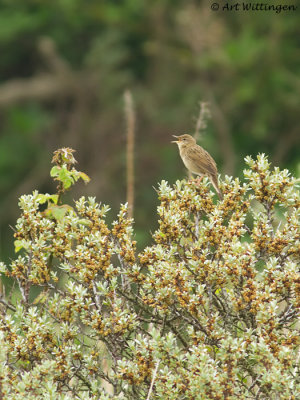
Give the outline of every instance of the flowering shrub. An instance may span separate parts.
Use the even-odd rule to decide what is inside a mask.
[[[133,221],[127,218],[126,205],[122,205],[116,220],[110,228],[104,220],[109,208],[96,202],[94,198],[81,198],[72,206],[61,203],[64,192],[80,178],[88,182],[88,177],[74,168],[74,158],[70,149],[63,149],[55,153],[52,175],[58,182],[57,195],[35,193],[20,198],[21,215],[17,222],[15,233],[17,258],[8,266],[1,264],[1,271],[14,282],[11,292],[1,296],[0,349],[0,399],[159,399],[163,400],[188,399],[299,399],[299,330],[297,324],[297,312],[299,308],[299,195],[295,181],[286,170],[271,169],[265,156],[261,155],[255,160],[247,158],[248,169],[244,171],[246,184],[227,176],[221,185],[225,200],[217,201],[207,179],[197,186],[194,182],[178,181],[172,186],[163,180],[159,189],[159,227],[153,235],[153,244],[137,254],[132,225]]]

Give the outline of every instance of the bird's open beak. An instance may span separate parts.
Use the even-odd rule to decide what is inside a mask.
[[[178,141],[171,141],[171,143],[178,143]],[[180,136],[172,135],[173,137],[178,138]]]

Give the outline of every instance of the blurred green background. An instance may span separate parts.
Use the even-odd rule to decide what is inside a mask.
[[[209,101],[211,118],[200,142],[216,159],[221,174],[240,176],[245,165],[244,156],[265,152],[273,163],[298,175],[299,171],[300,28],[298,11],[282,11],[279,15],[273,11],[247,12],[210,11],[211,1],[165,0],[144,1],[140,0],[0,0],[0,224],[0,260],[7,260],[13,253],[13,232],[9,225],[14,225],[19,214],[18,197],[35,189],[51,193],[56,189],[49,176],[52,152],[63,146],[75,148],[80,169],[93,178],[89,185],[78,184],[69,196],[71,201],[81,195],[96,196],[99,201],[112,205],[111,218],[115,216],[120,202],[126,202],[126,119],[124,113],[124,90],[129,89],[132,93],[136,118],[135,179],[135,232],[141,247],[147,243],[156,224],[155,211],[157,203],[154,188],[162,178],[172,182],[187,175],[175,145],[170,144],[172,134],[193,132],[199,112],[199,101]]]

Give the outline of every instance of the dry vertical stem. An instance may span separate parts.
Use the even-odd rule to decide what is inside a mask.
[[[151,400],[150,399],[152,393],[153,387],[155,380],[158,369],[160,363],[159,359],[156,364],[152,379],[148,394],[147,399],[147,400]]]
[[[210,112],[209,107],[207,102],[202,102],[202,100],[199,104],[200,108],[199,115],[196,122],[194,137],[196,140],[197,141],[199,139],[201,131],[203,131],[207,126],[207,120],[210,116]]]
[[[201,132],[202,131],[207,128],[207,120],[210,116],[210,110],[207,102],[201,101],[199,103],[199,113],[198,117],[196,121],[194,137],[196,141],[200,138]],[[193,175],[190,171],[188,171],[188,175],[189,179],[192,179]]]
[[[128,217],[132,218],[133,214],[134,200],[134,150],[135,128],[135,115],[133,105],[132,95],[130,91],[126,90],[124,94],[125,108],[125,112],[127,128],[127,134],[126,132],[127,140],[127,148],[126,152],[127,156],[127,163],[126,167],[127,171],[127,193],[128,213]]]

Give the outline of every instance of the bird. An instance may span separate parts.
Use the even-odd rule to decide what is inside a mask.
[[[179,136],[173,135],[177,140],[171,142],[178,145],[180,155],[184,164],[189,171],[201,177],[200,180],[205,176],[209,178],[218,195],[219,199],[222,200],[223,196],[222,192],[219,187],[218,180],[218,173],[216,164],[214,160],[211,156],[207,151],[197,144],[195,138],[188,134],[184,134]]]

